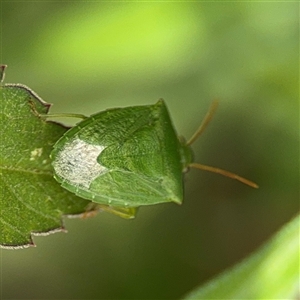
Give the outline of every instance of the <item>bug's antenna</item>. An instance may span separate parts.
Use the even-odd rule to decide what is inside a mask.
[[[230,178],[235,179],[249,186],[254,188],[258,188],[258,185],[255,183],[238,175],[228,171],[218,168],[201,164],[199,163],[191,163],[190,162],[189,167],[203,170],[208,171],[222,175]],[[208,111],[199,127],[192,137],[190,138],[186,144],[188,146],[192,144],[203,132],[211,120],[218,106],[218,101],[214,100],[211,105]]]
[[[214,100],[211,105],[208,111],[199,127],[193,135],[188,141],[186,144],[189,146],[190,145],[201,135],[211,120],[218,106],[218,100]]]
[[[193,163],[189,164],[189,167],[203,170],[208,171],[219,174],[223,175],[223,176],[238,180],[239,181],[249,186],[254,188],[258,188],[259,186],[255,183],[238,175],[228,171],[218,168],[205,165],[197,163]]]

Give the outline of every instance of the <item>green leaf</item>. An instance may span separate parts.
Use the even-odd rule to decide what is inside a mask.
[[[58,123],[44,121],[38,114],[47,114],[50,105],[44,102],[32,91],[28,87],[18,84],[6,84],[0,86],[0,127],[1,133],[0,158],[0,246],[10,248],[18,248],[33,245],[32,234],[46,234],[63,229],[62,216],[84,213],[90,208],[90,201],[79,198],[60,187],[53,177],[53,170],[49,156],[54,143],[60,138],[67,129]],[[5,66],[1,66],[0,78],[4,77]]]
[[[245,260],[218,277],[192,292],[184,298],[185,300],[200,299],[296,299],[297,293],[297,288],[299,294],[299,236],[300,214],[282,228],[275,236],[260,249]]]

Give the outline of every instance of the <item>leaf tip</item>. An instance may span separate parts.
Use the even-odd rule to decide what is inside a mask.
[[[0,66],[0,83],[2,83],[4,79],[5,75],[5,70],[7,66],[8,65],[3,65],[5,64],[1,65]]]

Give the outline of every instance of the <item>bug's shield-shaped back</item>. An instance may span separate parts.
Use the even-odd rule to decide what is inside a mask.
[[[136,207],[166,202],[172,202],[181,203],[183,198],[182,177],[182,166],[180,154],[181,147],[164,102],[160,100],[154,105],[112,109],[93,115],[68,131],[56,144],[52,153],[53,163],[56,179],[67,189],[86,199],[102,204],[120,207]]]

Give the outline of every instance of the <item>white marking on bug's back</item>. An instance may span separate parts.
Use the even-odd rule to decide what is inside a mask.
[[[93,180],[103,173],[107,172],[107,168],[103,167],[97,162],[97,158],[102,151],[104,150],[105,146],[93,145],[89,144],[86,142],[76,138],[67,142],[64,148],[60,150],[55,159],[53,163],[53,166],[57,175],[61,178],[65,180],[70,183],[80,187],[88,188]]]

